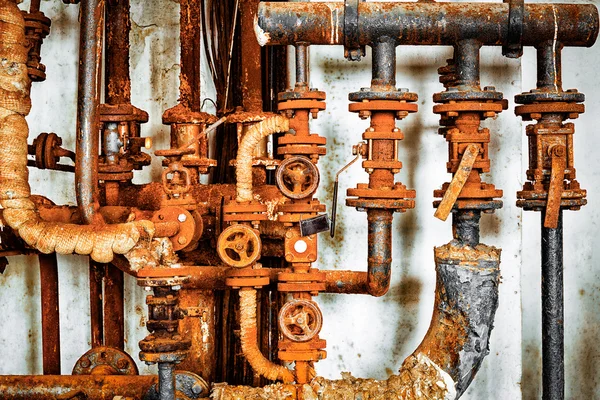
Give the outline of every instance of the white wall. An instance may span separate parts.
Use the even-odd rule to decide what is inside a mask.
[[[449,48],[398,48],[397,52],[397,84],[419,94],[419,112],[398,123],[407,138],[401,143],[400,159],[405,165],[396,179],[417,190],[416,208],[394,218],[393,286],[387,296],[377,299],[364,296],[321,295],[317,298],[324,312],[324,326],[321,336],[328,341],[328,358],[317,365],[319,374],[336,379],[341,371],[351,371],[355,376],[383,378],[397,371],[403,359],[415,349],[429,326],[435,281],[433,247],[451,240],[451,223],[433,218],[432,191],[451,178],[446,172],[447,143],[437,134],[438,118],[432,112],[432,94],[442,90],[436,71],[451,55]],[[523,129],[520,119],[514,116],[514,95],[535,86],[535,53],[527,50],[523,62],[502,58],[499,47],[482,50],[482,85],[493,85],[509,99],[509,109],[485,124],[492,133],[490,152],[492,172],[485,180],[504,190],[504,208],[491,215],[483,215],[482,242],[503,248],[500,302],[488,357],[464,399],[539,399],[541,381],[539,279],[539,215],[515,208],[515,192],[521,188],[527,163]],[[597,348],[599,318],[596,311],[600,282],[594,268],[600,259],[593,246],[598,243],[596,226],[600,220],[597,182],[600,163],[595,151],[600,141],[594,134],[594,111],[600,109],[600,82],[593,68],[600,62],[600,50],[596,49],[569,49],[564,52],[564,88],[576,87],[587,95],[587,112],[576,121],[575,149],[578,178],[588,193],[589,204],[578,212],[565,212],[565,305],[567,399],[600,397],[596,371],[600,354]],[[162,111],[176,104],[178,81],[178,7],[175,1],[148,2],[132,0],[132,51],[131,60],[133,103],[150,113],[150,121],[143,126],[143,134],[155,137],[155,150],[168,144],[168,127],[161,125]],[[327,109],[312,126],[312,131],[328,137],[328,155],[320,162],[322,185],[318,197],[330,206],[333,176],[351,157],[351,145],[359,141],[368,123],[347,111],[347,94],[370,84],[370,58],[360,63],[346,62],[341,47],[313,47],[311,51],[311,86],[327,92]],[[53,131],[63,137],[65,147],[74,149],[78,21],[78,8],[55,1],[42,1],[42,9],[52,20],[52,30],[42,49],[43,62],[47,65],[48,81],[33,85],[33,109],[29,118],[31,139],[41,131]],[[38,267],[36,257],[10,257],[10,266],[0,278],[0,354],[5,361],[0,366],[0,374],[41,373],[41,347]],[[59,257],[63,373],[69,373],[76,359],[90,347],[87,263],[82,256]],[[368,179],[358,163],[341,176],[337,235],[335,241],[322,234],[319,268],[362,269],[366,268],[366,215],[344,206],[344,190]],[[126,350],[136,358],[138,341],[146,334],[144,294],[131,278],[126,280]],[[74,204],[73,175],[56,172],[31,171],[32,192],[44,194],[59,204]],[[158,178],[160,162],[154,161],[152,167],[135,177],[138,183]],[[203,96],[214,97],[214,89],[203,64]]]

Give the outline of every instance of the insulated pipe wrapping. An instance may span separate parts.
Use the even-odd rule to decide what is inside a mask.
[[[474,247],[454,241],[435,249],[437,279],[434,310],[430,327],[421,344],[403,363],[399,373],[384,381],[355,378],[344,372],[341,380],[330,380],[318,377],[298,390],[303,398],[314,400],[362,398],[388,400],[392,399],[413,400],[430,399],[445,400],[458,399],[471,383],[489,350],[488,344],[498,303],[498,288],[500,277],[500,249],[480,244]],[[287,387],[280,385],[272,385],[262,388],[237,387],[220,384],[215,386],[211,397],[215,400],[230,400],[244,398],[268,398],[291,399],[295,398]]]
[[[289,130],[289,121],[286,117],[279,115],[275,115],[249,127],[240,144],[237,155],[236,164],[236,200],[239,202],[248,202],[253,200],[252,195],[252,160],[254,150],[261,140],[275,133],[285,132]]]
[[[290,383],[294,381],[294,377],[290,370],[280,365],[274,363],[265,358],[258,347],[257,342],[256,297],[256,290],[252,289],[243,289],[239,291],[240,299],[240,323],[242,352],[253,369],[256,373],[265,377],[270,380],[281,380],[286,383]]]
[[[143,238],[148,240],[154,235],[154,224],[149,221],[139,221],[121,224],[99,226],[45,222],[41,220],[34,204],[30,198],[30,187],[28,181],[27,150],[28,127],[25,117],[31,109],[30,91],[31,83],[28,76],[26,63],[28,53],[24,31],[25,23],[20,11],[14,2],[7,0],[0,0],[0,144],[0,204],[3,209],[3,217],[6,222],[27,244],[43,253],[79,254],[91,256],[95,261],[103,263],[110,262],[115,254],[128,254]]]

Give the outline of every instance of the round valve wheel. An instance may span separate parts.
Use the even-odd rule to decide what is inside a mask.
[[[316,166],[307,158],[296,156],[284,160],[277,169],[276,176],[277,186],[285,196],[294,199],[301,199],[311,196],[316,190],[319,183],[319,172]]]
[[[322,314],[316,303],[306,300],[292,300],[284,305],[280,310],[279,321],[280,332],[287,338],[295,342],[305,342],[310,340],[316,336],[320,331],[322,327]]]
[[[240,224],[233,225],[225,229],[220,235],[217,242],[217,248],[218,254],[222,261],[226,264],[233,267],[240,268],[247,267],[256,261],[260,257],[261,251],[261,241],[258,233],[249,226]]]

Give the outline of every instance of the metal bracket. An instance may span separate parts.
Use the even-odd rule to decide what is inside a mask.
[[[502,54],[509,58],[517,58],[521,57],[523,53],[522,36],[523,32],[524,10],[524,0],[504,0],[504,2],[509,4],[508,33],[506,42],[502,48]]]
[[[345,0],[344,15],[344,57],[350,61],[360,61],[361,57],[365,56],[365,47],[360,45],[359,37],[358,22],[359,17],[358,8],[359,3],[365,0]]]

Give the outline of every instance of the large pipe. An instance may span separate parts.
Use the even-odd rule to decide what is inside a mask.
[[[121,396],[125,398],[146,399],[151,389],[157,382],[157,376],[147,375],[137,376],[119,375],[67,375],[57,376],[53,375],[43,376],[36,375],[30,376],[0,376],[0,391],[3,399],[20,400],[43,400],[75,398],[79,395],[88,400],[112,400]],[[66,397],[71,393],[74,397]]]
[[[76,155],[75,167],[76,193],[77,201],[82,217],[86,223],[102,222],[101,217],[96,211],[99,207],[98,192],[98,162],[99,140],[99,116],[98,109],[100,94],[101,72],[101,64],[104,23],[104,0],[84,0],[81,2],[79,64],[77,116]]]
[[[200,93],[201,88],[200,73],[200,51],[201,27],[200,8],[195,1],[189,0],[182,0],[180,3],[180,59],[181,70],[180,75],[180,103],[187,109],[195,112],[199,112],[201,108]]]
[[[562,211],[560,209],[557,228],[544,228],[545,212],[541,213],[542,244],[541,248],[542,268],[541,292],[542,296],[542,368],[543,375],[542,398],[546,400],[564,400],[564,310],[563,287],[563,224]]]
[[[484,45],[501,45],[507,42],[508,34],[509,3],[402,2],[358,2],[358,45],[369,45],[385,35],[394,39],[398,45],[453,45],[465,38],[476,39]],[[276,2],[263,2],[259,4],[257,34],[259,42],[264,45],[292,45],[300,41],[316,45],[345,44],[344,28],[345,14],[343,2],[300,2],[296,3]],[[524,46],[535,46],[545,41],[556,40],[566,46],[592,46],[598,34],[599,17],[597,8],[590,4],[525,4],[522,40]]]
[[[368,228],[368,260],[367,283],[367,289],[370,294],[377,297],[383,296],[389,289],[391,277],[392,247],[392,231],[393,211],[382,209],[369,209],[367,212]]]
[[[106,87],[105,94],[106,98],[105,101],[109,104],[129,104],[131,101],[131,84],[129,68],[129,36],[131,27],[130,14],[130,0],[110,0],[106,10],[106,48],[105,77]]]

